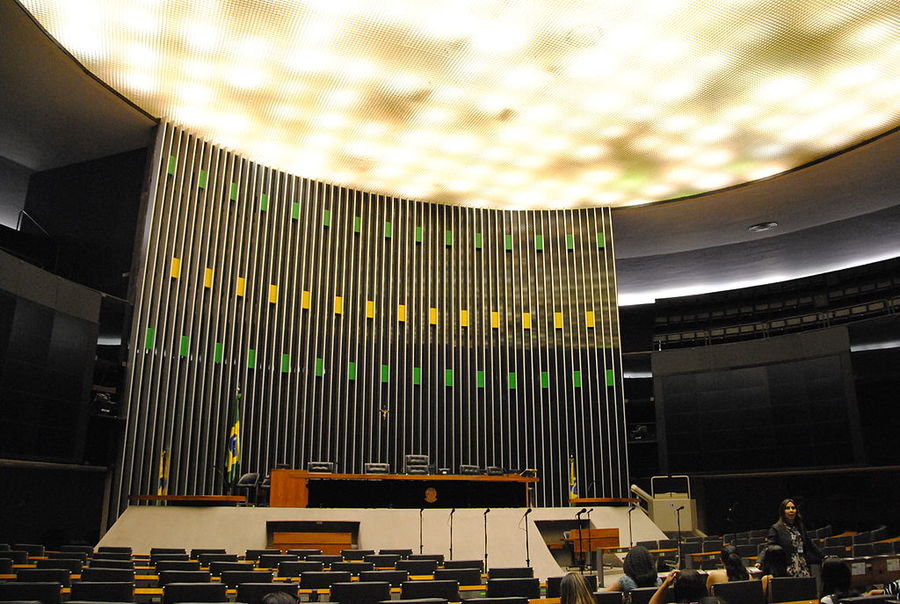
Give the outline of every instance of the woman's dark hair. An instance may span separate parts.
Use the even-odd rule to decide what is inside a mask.
[[[705,576],[692,569],[688,569],[680,572],[675,581],[673,589],[676,602],[696,602],[708,596]]]
[[[561,580],[560,587],[560,604],[594,604],[594,598],[589,586],[582,575],[578,573],[569,573]]]
[[[723,547],[720,555],[729,581],[740,581],[749,579],[749,574],[740,555],[736,554],[736,548],[731,545]]]
[[[298,604],[298,599],[289,593],[277,591],[279,592],[271,592],[264,595],[260,600],[261,604]]]
[[[634,580],[638,587],[656,587],[658,576],[652,556],[646,548],[642,546],[635,546],[629,551],[624,560],[623,567],[624,573]]]
[[[787,553],[781,546],[775,545],[771,545],[766,549],[762,563],[762,571],[764,575],[770,575],[774,577],[783,577],[788,576],[787,570],[789,563]]]
[[[832,557],[828,557],[823,562],[821,568],[821,580],[822,586],[820,598],[829,595],[833,595],[844,596],[850,594],[851,586],[851,570],[846,562],[838,558]],[[838,598],[832,598],[836,602]]]
[[[793,525],[799,528],[803,529],[803,522],[801,514],[799,512],[799,506],[794,498],[786,498],[780,502],[778,509],[778,519],[776,523],[783,525],[788,524],[785,519],[785,510],[788,504],[791,503],[798,509]]]

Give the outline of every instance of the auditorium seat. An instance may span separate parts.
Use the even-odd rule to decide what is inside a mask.
[[[658,549],[658,541],[639,541],[635,543],[635,546],[640,546],[650,550]]]
[[[392,567],[402,558],[397,554],[367,554],[363,559],[368,562],[372,562],[375,567]]]
[[[269,583],[273,581],[273,572],[270,570],[254,570],[250,571],[226,571],[222,572],[220,581],[230,589],[236,588],[240,583]]]
[[[189,557],[187,553],[157,553],[150,556],[150,565],[154,565],[160,561],[189,561]]]
[[[630,598],[630,604],[649,604],[650,600],[655,593],[657,588],[655,587],[640,587],[642,588],[637,588],[629,592]],[[671,601],[671,599],[667,599],[666,601]]]
[[[49,569],[27,568],[17,569],[16,578],[16,582],[27,582],[32,583],[39,582],[58,582],[64,587],[69,587],[71,583],[70,572],[64,569]]]
[[[814,600],[818,598],[816,584],[816,579],[811,577],[777,577],[770,579],[768,586],[769,601],[773,603],[784,602],[790,602],[804,600]]]
[[[438,563],[434,560],[422,560],[400,559],[395,565],[395,570],[406,570],[411,575],[432,575],[437,567]]]
[[[249,549],[245,551],[245,560],[254,562],[258,561],[259,557],[264,554],[281,554],[281,549]]]
[[[306,561],[317,561],[324,562],[326,566],[328,566],[335,562],[340,562],[344,559],[339,555],[316,554],[306,556]]]
[[[687,542],[679,544],[679,554],[681,562],[681,568],[693,568],[693,557],[689,554],[696,553],[700,553],[702,550],[703,541],[695,541],[693,542]]]
[[[88,558],[88,554],[83,552],[67,551],[54,551],[52,552],[46,552],[45,555],[48,559],[65,559],[72,560],[76,559],[81,561],[83,565]]]
[[[872,542],[872,535],[871,531],[863,531],[865,532],[860,532],[855,535],[851,536],[852,542],[853,545],[862,544],[867,544]]]
[[[73,574],[80,574],[83,566],[83,561],[79,559],[46,558],[48,559],[40,559],[36,561],[36,568],[45,569],[64,569]]]
[[[92,555],[92,561],[101,560],[107,560],[130,561],[132,560],[132,556],[130,553],[113,551],[98,551]]]
[[[209,572],[214,576],[220,576],[223,571],[251,571],[255,569],[255,565],[251,562],[216,561],[210,563]]]
[[[836,604],[871,604],[888,603],[896,601],[890,595],[875,595],[871,596],[862,596],[843,598]]]
[[[285,561],[299,561],[299,556],[292,554],[263,554],[259,556],[258,563],[259,568],[277,569],[280,562]]]
[[[4,552],[0,552],[0,574],[13,574],[13,563],[12,559],[3,557]]]
[[[123,569],[127,569],[134,570],[134,562],[130,559],[126,560],[118,559],[102,559],[92,558],[89,563],[89,568],[100,568]]]
[[[363,561],[366,555],[375,554],[375,551],[370,549],[345,549],[340,552],[343,560],[348,561]]]
[[[238,558],[237,554],[219,553],[203,553],[199,555],[199,560],[202,567],[208,567],[215,562],[238,562]]]
[[[93,547],[88,545],[62,545],[59,549],[60,552],[75,552],[84,554],[89,557],[93,552]]]
[[[236,602],[244,604],[260,604],[263,597],[270,593],[283,592],[291,595],[297,598],[299,586],[299,583],[275,582],[269,583],[243,583],[238,585],[237,590]]]
[[[443,564],[443,568],[448,569],[477,568],[482,573],[484,569],[484,561],[479,559],[480,560],[445,560]]]
[[[465,604],[529,604],[529,598],[525,597],[514,597],[486,597],[470,598],[465,600]]]
[[[157,573],[170,570],[195,571],[201,570],[201,566],[199,561],[191,560],[158,560],[155,564],[155,568]]]
[[[310,571],[302,574],[300,578],[300,589],[328,589],[331,584],[338,582],[351,582],[351,573],[344,571]]]
[[[341,604],[376,604],[381,601],[390,599],[390,584],[387,582],[334,582],[330,588],[330,592],[329,601]]]
[[[851,553],[852,557],[863,557],[870,556],[874,555],[874,549],[873,544],[869,543],[864,543],[862,544],[855,544],[852,546]]]
[[[476,568],[439,568],[434,571],[434,580],[455,580],[461,585],[470,586],[482,584],[481,577],[481,571]]]
[[[506,597],[515,596],[526,597],[530,599],[535,599],[540,597],[540,587],[538,578],[515,577],[517,578],[498,578],[488,579],[486,593],[487,597]]]
[[[437,598],[441,598],[449,600],[453,602],[459,601],[459,583],[454,580],[423,580],[419,581],[407,581],[402,583],[400,599]]]
[[[593,593],[594,599],[596,604],[624,604],[624,595],[622,592],[608,591],[596,591]]]
[[[409,599],[387,600],[383,600],[377,604],[449,604],[449,600],[438,598],[422,598],[420,599]],[[512,603],[513,604],[521,604],[517,602]],[[528,604],[526,599],[525,604]]]
[[[401,556],[401,559],[404,559],[411,555],[412,555],[412,549],[379,549],[378,552],[380,554],[396,554]]]
[[[548,577],[546,581],[546,592],[545,597],[549,598],[554,597],[560,597],[560,585],[563,578],[561,575],[556,577]],[[597,579],[596,575],[583,575],[584,578],[591,592],[595,592],[597,589]]]
[[[489,568],[488,573],[488,579],[513,578],[530,578],[534,576],[533,568],[529,567],[499,567],[497,568]]]
[[[872,542],[881,541],[890,538],[889,528],[883,525],[873,530],[872,529],[870,537]]]
[[[99,602],[134,602],[134,587],[133,583],[127,582],[91,582],[81,581],[79,582],[74,582],[71,587],[70,600],[75,600]]]
[[[8,582],[6,583],[0,583],[0,601],[38,601],[42,604],[60,604],[61,598],[61,585],[57,582],[42,582],[30,583]]]
[[[161,604],[177,604],[187,602],[195,602],[214,603],[227,602],[226,589],[225,585],[220,583],[171,583],[163,587],[163,595]]]
[[[336,571],[346,571],[350,572],[354,575],[358,575],[362,571],[374,570],[374,564],[370,562],[360,561],[343,561],[339,562],[333,562],[330,567],[331,570]]]
[[[300,577],[302,573],[311,571],[315,572],[324,570],[324,563],[320,562],[300,560],[302,561],[287,561],[279,563],[277,573],[279,577]]]
[[[133,583],[135,579],[135,571],[131,569],[118,569],[89,567],[81,571],[81,580],[95,582],[128,582]]]
[[[10,549],[3,551],[3,557],[6,558],[12,559],[14,564],[27,564],[29,555],[27,551],[23,550]]]
[[[130,557],[133,552],[131,546],[102,546],[97,548],[97,553],[107,553],[126,554]]]
[[[872,544],[873,551],[873,555],[884,555],[893,553],[894,547],[894,542],[882,541],[884,542],[877,542]]]
[[[158,554],[187,554],[186,548],[172,548],[152,547],[149,552],[151,557]]]
[[[444,563],[444,554],[409,554],[406,558],[410,560],[434,560],[440,565]]]
[[[40,544],[26,544],[16,543],[11,549],[24,551],[28,552],[28,557],[37,557],[44,556],[45,552],[45,547]]]
[[[310,555],[321,555],[323,550],[319,549],[301,548],[299,549],[288,549],[286,553],[298,556],[300,560],[304,560]]]
[[[359,581],[363,582],[380,581],[386,581],[393,587],[400,587],[402,583],[408,580],[408,572],[401,570],[371,570],[369,571],[362,571],[359,576]]]
[[[191,550],[190,555],[190,559],[195,560],[200,560],[200,556],[204,554],[226,554],[226,550],[221,548],[195,548]]]
[[[742,604],[765,604],[765,596],[762,587],[762,582],[758,580],[745,580],[743,581],[731,581],[723,583],[717,583],[712,586],[713,593],[712,594],[727,602],[738,602]]]
[[[199,583],[210,582],[211,576],[208,571],[174,571],[163,571],[158,574],[158,586],[162,587],[172,583]]]

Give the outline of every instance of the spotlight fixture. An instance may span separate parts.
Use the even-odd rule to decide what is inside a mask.
[[[768,222],[763,222],[752,225],[748,227],[748,231],[756,233],[768,231],[774,229],[778,226],[778,223],[774,221],[770,221]]]

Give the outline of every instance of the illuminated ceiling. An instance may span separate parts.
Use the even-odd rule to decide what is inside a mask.
[[[469,206],[515,209],[637,205],[715,190],[782,172],[845,148],[896,126],[900,120],[900,5],[895,1],[725,1],[419,0],[19,0],[47,30],[94,74],[151,114],[170,119],[255,160],[301,175],[407,198]]]

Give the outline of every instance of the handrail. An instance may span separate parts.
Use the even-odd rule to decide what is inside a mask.
[[[27,217],[31,223],[43,232],[46,236],[51,237],[50,233],[45,229],[29,214],[24,210],[20,210],[17,221],[17,225],[16,230],[21,232],[22,220],[23,216]]]

